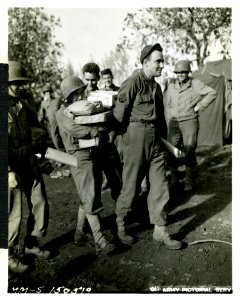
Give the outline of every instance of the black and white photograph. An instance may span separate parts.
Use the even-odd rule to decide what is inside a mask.
[[[1,113],[2,119],[1,140],[1,203],[0,262],[3,268],[3,292],[9,296],[24,294],[166,294],[208,294],[235,295],[237,288],[235,274],[239,252],[234,239],[239,233],[233,220],[237,209],[232,200],[237,201],[233,194],[234,190],[233,169],[238,169],[238,159],[232,158],[238,139],[234,136],[238,130],[232,121],[232,101],[234,97],[232,79],[237,62],[233,47],[236,36],[236,6],[230,1],[178,1],[141,1],[130,3],[89,2],[85,3],[70,1],[63,6],[55,1],[13,1],[8,1],[1,18],[8,31],[3,31],[7,37],[7,52],[4,57],[4,42],[1,48]]]

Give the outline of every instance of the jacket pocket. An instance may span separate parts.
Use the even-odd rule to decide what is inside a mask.
[[[152,110],[154,101],[153,100],[150,95],[148,95],[138,94],[136,98],[135,105],[134,104],[135,109],[135,113],[139,115],[145,114],[148,115]]]

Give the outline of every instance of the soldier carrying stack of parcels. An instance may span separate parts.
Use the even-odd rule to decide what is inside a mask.
[[[76,117],[77,111],[79,105],[79,114],[87,111],[91,113],[92,108],[96,105],[90,102],[84,107],[81,102],[86,100],[77,101],[81,99],[82,91],[85,87],[82,81],[77,76],[71,76],[65,78],[61,83],[61,90],[64,97],[64,103],[60,108],[56,116],[65,148],[66,152],[76,157],[78,162],[78,167],[71,167],[70,169],[76,185],[80,200],[76,230],[74,237],[74,242],[80,242],[84,240],[85,234],[83,230],[86,218],[92,231],[96,248],[106,254],[110,253],[115,249],[114,245],[107,241],[101,229],[99,217],[99,212],[104,209],[101,200],[102,171],[104,171],[112,190],[112,195],[113,199],[117,199],[121,189],[121,163],[115,145],[110,141],[108,126],[108,122],[104,122],[92,124],[90,122],[92,116],[86,116],[87,124],[82,124],[83,116]],[[84,148],[80,145],[85,140],[85,145],[89,142],[98,141],[93,145]]]

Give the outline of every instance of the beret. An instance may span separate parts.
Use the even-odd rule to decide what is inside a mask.
[[[154,45],[147,45],[142,49],[140,57],[140,62],[143,64],[144,59],[148,56],[155,50],[159,50],[161,53],[163,49],[162,48],[160,44],[158,43]]]

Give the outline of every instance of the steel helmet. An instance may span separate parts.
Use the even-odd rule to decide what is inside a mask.
[[[83,87],[84,85],[83,81],[79,78],[75,76],[70,76],[63,79],[60,85],[60,88],[64,98],[67,99],[70,94],[76,90]]]
[[[30,79],[27,75],[25,70],[21,64],[15,61],[9,61],[9,77],[8,82],[19,81],[30,81]]]
[[[191,72],[191,68],[190,63],[188,60],[181,60],[177,62],[175,66],[174,71],[175,73],[182,72]]]
[[[43,88],[43,93],[48,92],[53,92],[53,90],[51,86],[49,85],[51,84],[46,84]]]

